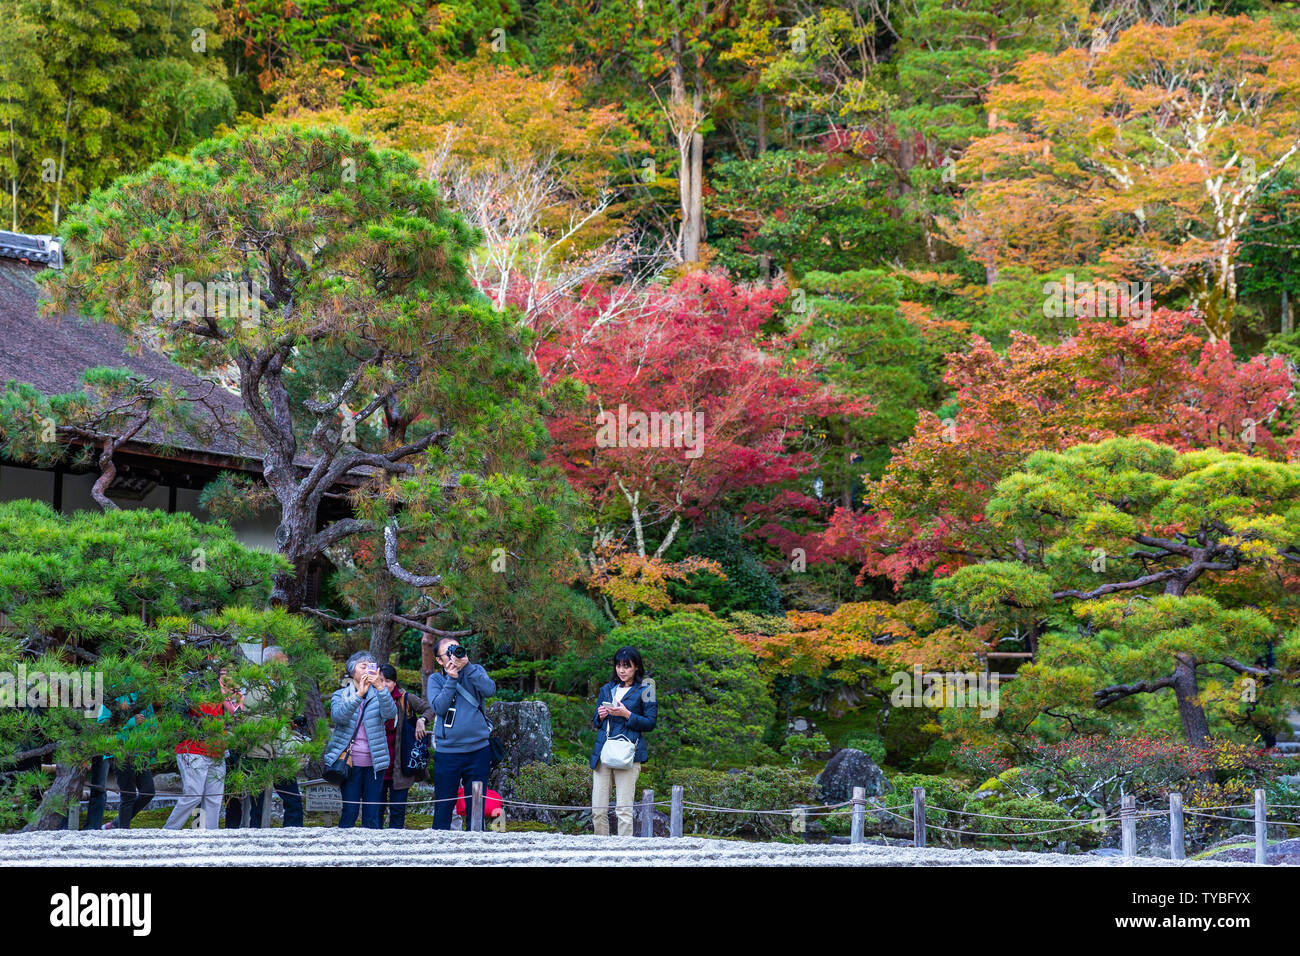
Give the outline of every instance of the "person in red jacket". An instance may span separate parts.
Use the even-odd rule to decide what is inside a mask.
[[[195,808],[199,808],[201,824],[205,829],[219,828],[220,808],[224,794],[225,760],[225,738],[218,734],[207,741],[189,739],[181,742],[175,749],[182,786],[182,794],[165,824],[163,829],[180,829],[186,824]],[[190,715],[199,720],[234,713],[242,708],[242,696],[237,689],[227,683],[227,671],[223,668],[220,672],[219,681],[225,700],[220,704],[199,704],[190,710]]]

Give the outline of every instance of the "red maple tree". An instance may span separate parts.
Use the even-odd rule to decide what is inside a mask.
[[[647,286],[628,299],[626,289],[592,289],[560,306],[547,320],[553,334],[537,345],[536,360],[557,410],[549,422],[556,459],[576,487],[587,492],[598,510],[625,505],[638,554],[647,554],[647,530],[663,527],[655,555],[662,555],[685,520],[714,507],[733,492],[790,481],[816,463],[802,448],[808,420],[826,416],[870,414],[869,403],[836,395],[791,359],[789,338],[763,334],[787,289],[737,285],[721,275],[694,272],[666,286]],[[637,430],[638,414],[650,420],[651,429]],[[568,387],[579,383],[583,394],[575,399]],[[652,431],[657,418],[663,434]]]

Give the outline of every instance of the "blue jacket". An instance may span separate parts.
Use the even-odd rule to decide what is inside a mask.
[[[496,685],[482,666],[471,662],[465,666],[456,680],[452,680],[443,673],[433,673],[428,677],[426,698],[436,715],[434,730],[434,753],[462,754],[475,752],[488,745],[491,728],[485,715],[486,699],[496,692]],[[444,727],[448,710],[454,706],[457,711],[451,729]],[[459,683],[461,691],[456,690]]]
[[[369,700],[363,717],[374,769],[377,773],[384,773],[391,761],[386,739],[385,722],[396,717],[397,707],[392,695],[384,688],[376,690],[372,687],[364,697],[358,695],[353,684],[349,683],[333,693],[330,710],[331,732],[323,758],[326,768],[339,758],[353,738],[360,707]]]
[[[649,758],[643,734],[654,729],[657,721],[657,702],[653,680],[645,679],[627,691],[621,702],[630,712],[630,718],[612,716],[603,721],[599,717],[599,707],[603,704],[611,704],[619,684],[612,680],[601,687],[593,714],[593,725],[599,730],[589,766],[594,770],[598,766],[601,750],[607,738],[606,724],[609,728],[609,734],[613,736],[624,736],[636,744],[634,761],[641,764]]]

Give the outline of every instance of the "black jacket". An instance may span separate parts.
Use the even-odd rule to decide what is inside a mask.
[[[657,702],[653,680],[644,680],[627,691],[621,702],[630,712],[629,718],[612,716],[603,721],[598,717],[601,704],[611,704],[619,684],[612,680],[600,688],[596,707],[593,711],[593,725],[599,730],[589,766],[594,770],[598,765],[601,750],[607,738],[607,723],[609,736],[623,736],[635,743],[636,747],[634,760],[638,763],[646,762],[648,756],[644,734],[654,729],[657,721]]]

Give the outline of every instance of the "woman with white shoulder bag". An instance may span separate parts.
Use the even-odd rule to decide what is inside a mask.
[[[619,836],[633,836],[633,806],[636,782],[642,765],[648,758],[644,734],[654,729],[657,721],[657,705],[654,682],[645,678],[642,657],[634,647],[619,648],[614,657],[612,679],[600,688],[593,725],[599,730],[590,764],[593,770],[592,806],[594,831],[598,835],[609,835],[608,811],[611,787],[615,792]]]

